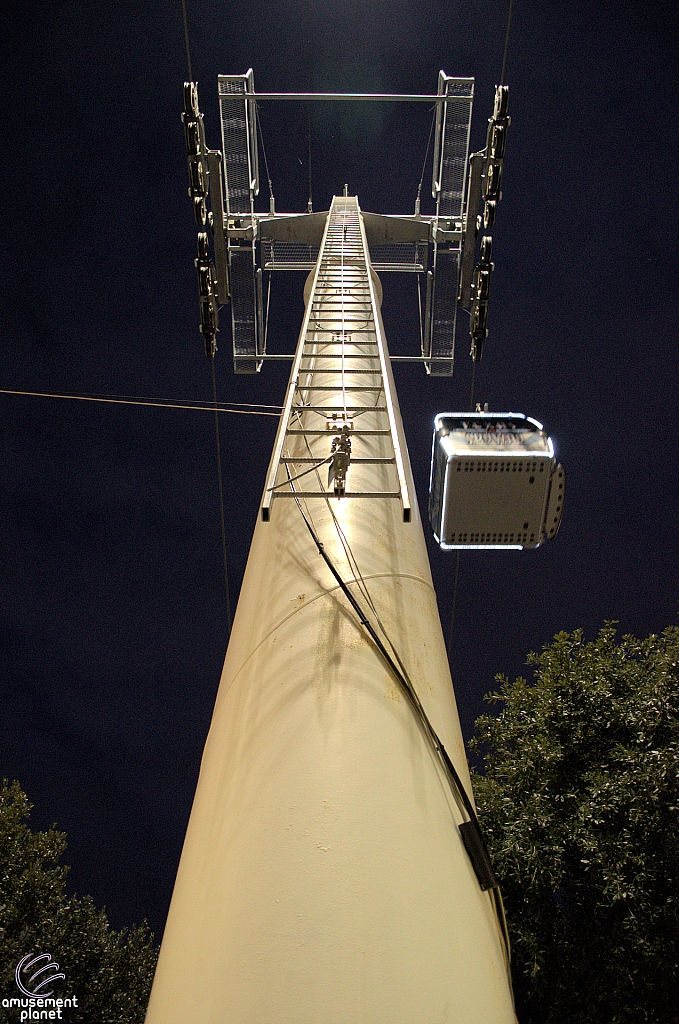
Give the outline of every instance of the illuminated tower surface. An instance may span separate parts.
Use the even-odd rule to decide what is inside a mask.
[[[514,1024],[501,937],[490,894],[481,890],[457,827],[466,817],[416,713],[320,555],[301,513],[307,516],[329,556],[381,634],[392,642],[434,727],[471,796],[466,759],[421,523],[414,499],[408,523],[405,497],[415,494],[381,321],[379,282],[371,271],[362,217],[355,197],[333,199],[316,268],[308,281],[306,310],[281,425],[263,501],[270,515],[255,528],[164,936],[145,1024]],[[328,464],[299,476],[329,456],[333,438],[348,421],[353,425],[345,498],[327,497]]]

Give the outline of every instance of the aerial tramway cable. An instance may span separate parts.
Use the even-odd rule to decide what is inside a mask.
[[[455,617],[460,559],[460,550],[457,550],[456,556],[453,593],[450,623],[448,634],[447,649],[449,659],[452,651],[452,643]],[[513,8],[513,0],[510,0],[509,4],[500,81],[499,85],[504,85]],[[474,407],[475,376],[477,361],[473,359],[472,367],[469,410],[473,413]],[[419,274],[418,276],[418,298],[419,296]],[[420,325],[421,323],[421,312],[420,314]]]
[[[512,14],[513,0],[510,0],[508,14],[503,58],[501,75],[500,80],[500,85],[503,85],[505,76],[509,40]]]
[[[220,518],[226,604],[227,622],[227,643],[230,635],[232,622],[230,604],[225,524],[223,489],[223,484],[217,403],[216,379],[213,356],[211,360],[213,396],[215,415],[215,431]],[[186,10],[186,0],[182,0],[182,5],[184,36],[186,51],[189,82],[193,82],[187,17]]]
[[[210,405],[194,400],[172,400],[129,397],[40,392],[25,390],[0,389],[0,394],[58,399],[75,400],[108,404],[120,404],[159,408],[202,411],[248,415],[266,416],[280,418],[281,406],[258,405],[251,403],[219,403]]]
[[[182,8],[183,18],[184,34],[186,50],[187,63],[188,67],[189,81],[193,81],[188,32],[186,5],[185,0],[182,0]]]

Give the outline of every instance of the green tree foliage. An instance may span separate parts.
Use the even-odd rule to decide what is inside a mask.
[[[535,666],[535,683],[496,677],[501,689],[485,698],[502,706],[499,715],[479,717],[472,748],[484,756],[486,773],[474,778],[482,824],[496,871],[501,881],[513,947],[513,969],[518,1018],[521,1024],[670,1024],[679,1018],[679,627],[641,641],[626,635],[618,645],[614,626],[608,623],[593,643],[583,643],[582,631],[558,634],[540,655],[531,655],[527,663]]]
[[[117,932],[110,929],[105,913],[96,909],[90,897],[67,896],[64,890],[68,867],[58,865],[66,846],[65,835],[53,828],[45,832],[32,832],[25,823],[32,806],[16,781],[9,785],[5,779],[0,790],[0,1021],[19,1021],[18,1009],[1,1008],[1,999],[21,996],[14,981],[15,966],[27,954],[49,953],[66,976],[65,981],[54,983],[54,997],[76,995],[79,1007],[63,1009],[64,1019],[73,1024],[142,1024],[157,956],[146,924]]]

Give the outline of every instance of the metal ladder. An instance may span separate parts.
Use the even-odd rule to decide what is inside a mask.
[[[262,519],[269,522],[272,503],[279,498],[338,498],[335,488],[324,485],[321,471],[332,462],[332,444],[350,438],[350,461],[348,471],[352,489],[341,492],[341,498],[400,499],[405,522],[411,519],[411,503],[404,464],[405,443],[394,414],[389,357],[379,315],[364,226],[356,197],[345,196],[333,198],[313,279],[267,478],[262,506]],[[380,468],[376,487],[374,469],[367,484],[361,480],[369,466]]]

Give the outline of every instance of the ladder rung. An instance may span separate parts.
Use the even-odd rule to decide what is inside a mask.
[[[331,391],[336,393],[340,391],[353,392],[382,392],[383,388],[379,386],[353,386],[349,385],[344,387],[338,386],[316,385],[312,384],[304,385],[298,384],[297,387],[299,390],[310,391]],[[339,373],[342,374],[340,369]]]
[[[336,497],[332,490],[326,491],[309,491],[300,489],[296,491],[284,490],[282,488],[285,482],[281,482],[272,493],[277,498],[287,497],[288,498],[297,498],[301,497],[308,498],[312,497],[325,498],[332,498]],[[341,497],[348,498],[401,498],[400,491],[380,491],[352,492],[348,491]]]
[[[290,428],[286,431],[286,435],[324,436],[328,436],[330,432],[328,429],[323,430],[313,429],[300,429]],[[390,436],[391,432],[389,429],[353,429],[351,432],[351,437],[362,436]]]
[[[394,464],[395,460],[393,457],[375,458],[364,458],[351,456],[350,465],[361,464]],[[290,464],[314,464],[319,462],[318,458],[308,457],[281,457],[280,462]],[[328,437],[333,431],[328,431]],[[322,463],[318,469],[322,468]]]
[[[324,368],[300,367],[300,370],[317,374],[335,374],[339,375],[343,372],[346,374],[356,374],[381,375],[381,369],[345,369],[342,371],[341,367],[336,368]],[[312,357],[302,357],[305,358],[314,358]],[[335,355],[331,358],[337,358]]]
[[[347,406],[345,410],[344,407],[335,406],[307,405],[297,406],[293,405],[291,408],[291,413],[310,413],[319,414],[331,419],[338,415],[344,415],[345,411],[348,417],[370,413],[380,413],[388,411],[386,406]]]
[[[383,412],[387,411],[386,406],[350,406],[344,407],[324,405],[306,405],[300,406],[292,405],[291,411],[307,412],[338,413],[355,413],[378,412]]]

